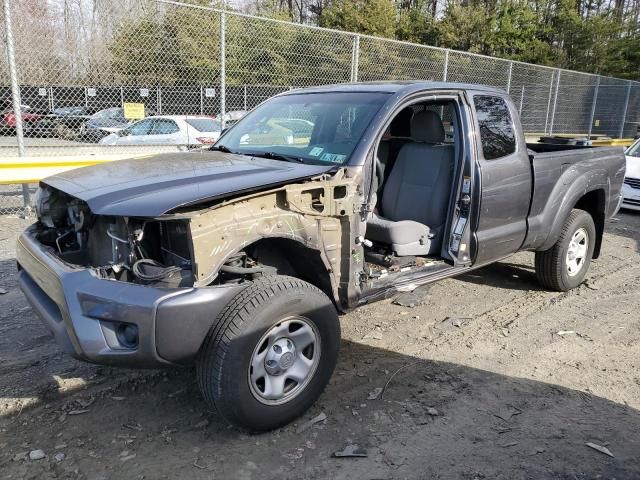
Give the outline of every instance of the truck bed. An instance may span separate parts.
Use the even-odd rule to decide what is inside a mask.
[[[590,149],[595,147],[588,145],[576,145],[556,143],[545,143],[538,142],[534,143],[527,143],[527,149],[537,153],[557,152],[562,151],[566,151]]]
[[[558,219],[566,215],[577,199],[583,196],[585,192],[594,191],[594,195],[603,195],[604,204],[603,219],[612,215],[617,207],[625,167],[623,149],[619,147],[580,147],[564,145],[550,145],[536,144],[530,153],[532,173],[533,191],[528,222],[529,230],[525,244],[527,248],[540,248],[553,233],[550,227],[563,224]],[[555,150],[537,153],[534,148],[542,145],[544,151],[548,146],[559,147]]]

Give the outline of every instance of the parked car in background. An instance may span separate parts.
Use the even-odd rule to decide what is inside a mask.
[[[623,199],[622,208],[640,211],[640,138],[625,151],[626,163],[626,171],[623,188]]]
[[[90,142],[97,142],[108,135],[119,131],[127,127],[130,122],[125,118],[123,108],[119,107],[113,107],[101,110],[95,113],[86,121],[80,126],[78,134],[80,140]]]
[[[63,117],[70,116],[87,116],[89,112],[88,108],[84,106],[73,106],[69,107],[62,107],[53,109],[52,114]]]
[[[62,107],[53,109],[51,113],[43,116],[35,122],[30,122],[25,129],[25,134],[29,136],[46,137],[53,137],[70,140],[76,140],[83,125],[91,118],[90,113],[88,108],[84,106],[71,106],[69,107]]]
[[[108,145],[157,145],[161,144],[176,145],[186,145],[192,147],[211,145],[218,139],[221,133],[221,123],[214,118],[198,116],[153,116],[137,121],[126,128],[111,134],[100,140],[99,144]]]
[[[7,135],[12,135],[15,133],[16,123],[16,118],[13,107],[9,106],[0,111],[0,134]],[[23,129],[27,130],[30,124],[34,123],[41,119],[43,115],[39,113],[32,111],[31,107],[25,105],[21,105],[23,124]]]

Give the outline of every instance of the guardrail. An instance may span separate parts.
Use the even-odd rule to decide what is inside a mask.
[[[150,156],[150,154],[140,154],[132,156],[126,155],[112,155],[108,157],[96,157],[92,158],[73,156],[64,156],[52,158],[32,157],[17,157],[7,162],[0,161],[0,184],[23,184],[36,183],[43,178],[77,168],[115,161],[130,158],[141,158]]]
[[[49,156],[30,156],[20,157],[10,150],[0,148],[0,215],[15,214],[28,216],[31,211],[31,195],[35,190],[38,182],[43,178],[77,168],[126,159],[136,159],[145,158],[160,153],[186,151],[186,147],[180,146],[161,146],[151,147],[145,146],[144,148],[126,147],[100,147],[86,148],[83,153]],[[71,147],[70,151],[77,150]]]

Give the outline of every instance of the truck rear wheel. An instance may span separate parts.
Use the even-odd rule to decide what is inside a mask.
[[[258,279],[237,295],[225,308],[206,338],[198,358],[196,367],[200,390],[205,400],[232,424],[252,430],[270,430],[288,423],[302,414],[314,403],[326,386],[336,365],[340,336],[339,320],[334,305],[324,293],[312,285],[296,278],[276,275]]]
[[[580,285],[585,277],[590,265],[595,245],[596,233],[595,227],[592,217],[586,211],[573,209],[562,228],[560,236],[554,246],[548,250],[535,253],[535,268],[538,281],[545,287],[559,291],[567,291]]]

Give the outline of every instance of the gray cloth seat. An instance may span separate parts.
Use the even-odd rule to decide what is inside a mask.
[[[439,253],[442,245],[443,233],[449,203],[454,167],[454,146],[443,144],[445,136],[444,128],[438,115],[431,111],[422,111],[414,114],[411,123],[411,136],[414,141],[403,145],[383,189],[380,214],[372,214],[367,223],[366,237],[374,242],[386,244],[399,256],[414,255],[429,255]]]

